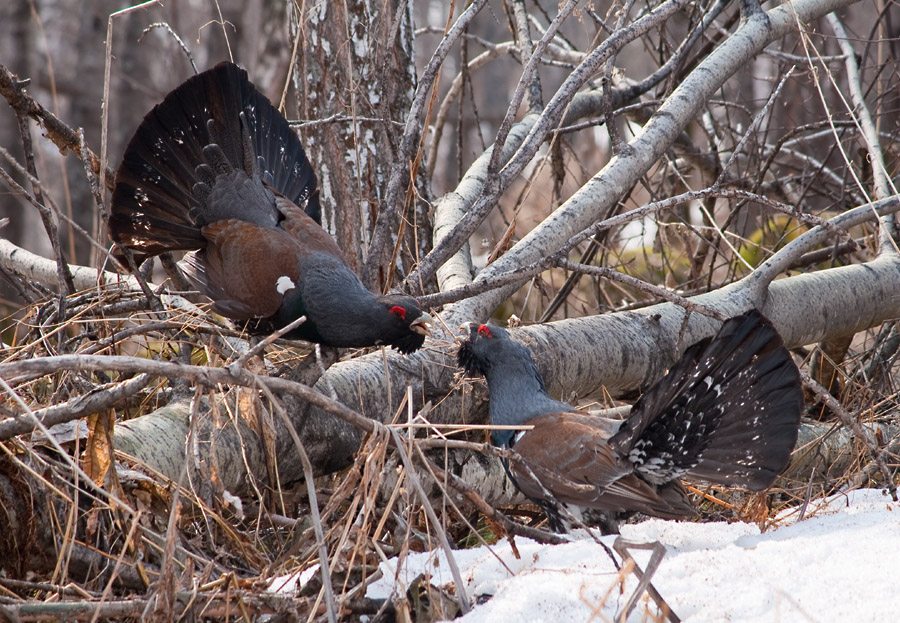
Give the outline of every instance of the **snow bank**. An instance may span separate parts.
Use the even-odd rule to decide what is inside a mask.
[[[652,582],[684,623],[719,622],[831,622],[900,620],[900,608],[896,604],[900,570],[900,505],[878,490],[865,490],[811,505],[803,522],[786,516],[779,527],[762,534],[754,524],[693,523],[653,520],[622,527],[622,536],[634,542],[660,541],[668,551]],[[509,623],[611,620],[628,598],[636,582],[631,575],[622,593],[616,570],[602,547],[583,534],[576,534],[573,542],[561,545],[543,545],[517,537],[518,559],[507,540],[494,546],[454,552],[470,598],[488,599],[460,620],[469,623]],[[452,578],[442,551],[410,555],[398,571],[396,558],[382,564],[383,578],[369,586],[368,597],[385,599],[423,573],[430,573],[433,585],[452,585]],[[628,621],[643,621],[657,611],[652,602],[641,601]],[[633,556],[643,568],[650,553],[634,551]],[[604,537],[603,542],[611,546],[616,537]]]

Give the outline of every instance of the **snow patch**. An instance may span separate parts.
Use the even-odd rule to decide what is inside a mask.
[[[783,515],[780,526],[762,534],[756,525],[741,523],[690,523],[654,519],[622,527],[622,536],[631,541],[645,542],[660,541],[668,550],[652,582],[684,623],[784,621],[815,621],[819,623],[855,621],[895,621],[895,580],[900,574],[900,516],[900,506],[878,490],[863,490],[810,504],[804,521],[797,521],[796,511]],[[465,623],[611,620],[629,596],[636,582],[629,576],[624,591],[620,591],[616,570],[604,550],[583,533],[575,533],[573,543],[545,546],[524,538],[516,538],[519,559],[506,539],[493,546],[453,552],[471,600],[479,596],[493,596],[460,619]],[[404,590],[421,573],[429,574],[434,585],[450,585],[453,581],[443,551],[409,555],[399,566],[396,557],[382,564],[383,577],[368,588],[368,597],[385,598]],[[646,611],[655,612],[655,606],[640,603],[628,621],[645,621]],[[649,559],[649,552],[631,552],[642,568]],[[611,546],[616,537],[603,537],[603,542]]]

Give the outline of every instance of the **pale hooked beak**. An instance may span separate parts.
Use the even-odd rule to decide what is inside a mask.
[[[457,344],[462,344],[463,340],[471,339],[476,329],[479,324],[472,321],[467,321],[458,326],[457,335],[453,337]]]
[[[434,318],[426,312],[424,312],[410,324],[410,329],[415,332],[425,336],[429,336],[431,332],[431,328],[434,323]]]

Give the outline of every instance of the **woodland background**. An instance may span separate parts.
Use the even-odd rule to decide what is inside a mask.
[[[809,411],[792,468],[767,495],[698,488],[703,516],[771,523],[777,512],[831,492],[868,484],[892,489],[896,478],[900,268],[895,227],[898,118],[897,6],[874,0],[803,0],[789,4],[698,0],[638,3],[532,1],[211,2],[195,0],[126,8],[118,2],[20,2],[0,5],[0,170],[0,260],[4,315],[0,416],[0,617],[38,620],[58,617],[172,620],[175,616],[355,619],[362,614],[428,620],[472,607],[464,593],[421,582],[385,601],[364,598],[381,557],[437,547],[457,548],[517,532],[552,542],[556,537],[532,529],[540,515],[516,497],[484,442],[485,390],[480,383],[460,379],[454,363],[454,331],[462,321],[516,317],[553,394],[587,408],[616,407],[631,401],[693,341],[714,331],[720,319],[757,305],[774,321],[809,379]],[[447,327],[411,358],[383,351],[323,353],[324,374],[306,346],[276,343],[263,358],[247,355],[248,343],[189,294],[162,289],[163,271],[148,273],[152,292],[110,274],[103,220],[111,174],[142,115],[193,71],[184,46],[200,70],[232,57],[295,124],[319,176],[326,224],[372,289],[404,288],[435,308]],[[293,596],[264,593],[268,578],[324,561],[330,570]]]

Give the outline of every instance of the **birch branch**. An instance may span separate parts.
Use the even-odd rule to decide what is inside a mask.
[[[583,61],[567,78],[548,103],[541,115],[529,123],[531,127],[520,148],[501,170],[497,181],[491,176],[484,181],[490,184],[449,232],[443,232],[440,238],[436,231],[434,249],[423,259],[418,268],[410,273],[404,282],[404,287],[408,289],[429,278],[463,245],[496,205],[497,199],[521,173],[550,134],[564,118],[578,91],[602,67],[606,60],[627,44],[662,23],[685,4],[686,0],[668,0],[628,26],[618,30],[587,56]],[[487,171],[494,169],[500,157],[494,148],[488,151],[493,154]]]
[[[403,186],[409,182],[409,164],[413,159],[418,137],[421,133],[422,114],[430,97],[433,85],[439,73],[440,68],[454,42],[462,35],[468,25],[486,4],[488,0],[474,0],[463,12],[446,34],[432,56],[420,77],[401,140],[395,165],[385,193],[385,198],[377,218],[362,277],[364,282],[370,287],[375,283],[377,270],[383,259],[384,250],[388,247],[389,237],[400,210],[399,198]]]
[[[865,142],[873,177],[876,200],[882,200],[898,192],[887,172],[883,154],[878,137],[878,131],[864,97],[856,54],[841,21],[833,12],[825,16],[833,30],[844,57],[845,68],[847,72],[850,95],[853,108],[851,112],[859,126],[861,135]],[[890,234],[890,226],[893,222],[894,218],[888,218],[883,221],[879,233],[880,252],[898,253],[898,249]]]
[[[630,148],[610,161],[606,166],[539,225],[525,236],[503,256],[484,269],[476,280],[485,279],[553,253],[575,234],[585,229],[618,200],[624,191],[638,181],[677,139],[686,126],[695,119],[700,110],[726,80],[771,42],[794,31],[798,20],[805,23],[843,6],[851,5],[857,0],[799,0],[753,16],[741,23],[734,35],[722,43],[690,73],[629,144]],[[456,304],[458,314],[469,319],[484,318],[517,288],[514,284]]]

